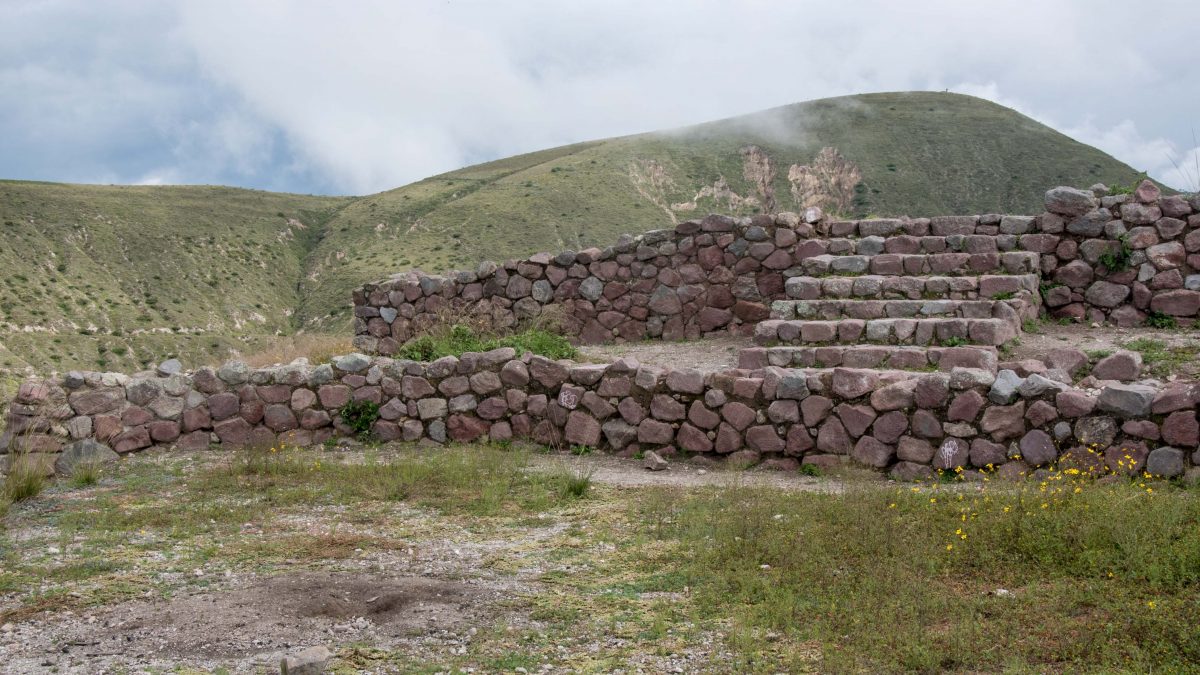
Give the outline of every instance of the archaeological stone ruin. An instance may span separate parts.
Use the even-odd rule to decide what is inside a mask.
[[[254,370],[237,361],[188,373],[168,363],[158,371],[133,374],[82,372],[23,384],[9,411],[0,452],[37,457],[49,468],[88,442],[122,454],[154,446],[187,448],[320,443],[352,432],[337,412],[352,400],[380,404],[375,438],[437,443],[521,439],[552,446],[589,446],[621,453],[697,454],[783,469],[855,462],[904,479],[921,479],[936,470],[987,470],[1018,477],[1052,462],[1085,470],[1144,471],[1170,478],[1200,463],[1200,384],[1144,378],[1140,354],[1120,350],[1093,365],[1078,348],[1059,348],[1034,361],[1005,362],[1003,347],[1039,316],[1129,327],[1166,316],[1186,325],[1200,318],[1200,197],[1164,196],[1146,181],[1129,195],[1057,187],[1045,193],[1046,212],[1035,216],[990,215],[848,221],[825,218],[818,210],[739,218],[715,215],[620,240],[610,247],[544,254],[441,276],[409,272],[355,290],[355,353],[316,366],[303,362]],[[464,317],[499,330],[550,317],[574,341],[592,344],[744,335],[756,343],[740,353],[737,368],[721,372],[651,366],[626,357],[607,363],[573,363],[502,349],[421,363],[393,358],[403,343],[446,318]]]

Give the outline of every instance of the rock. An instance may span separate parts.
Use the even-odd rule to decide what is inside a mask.
[[[1057,455],[1056,445],[1049,435],[1043,431],[1035,429],[1028,432],[1020,440],[1018,446],[1023,460],[1031,466],[1039,466],[1053,462]]]
[[[1200,425],[1197,421],[1196,414],[1191,411],[1180,410],[1169,414],[1162,424],[1162,437],[1164,441],[1174,446],[1179,446],[1187,448],[1196,448],[1200,443]]]
[[[371,364],[371,359],[367,355],[359,353],[351,353],[351,354],[335,357],[332,361],[333,366],[338,370],[349,373],[358,373],[366,370]]]
[[[334,654],[324,646],[316,646],[285,657],[280,661],[280,669],[281,675],[320,675],[325,672],[329,662]]]
[[[158,365],[156,371],[159,376],[165,377],[178,374],[182,371],[182,363],[177,359],[171,358]]]
[[[851,458],[861,464],[877,468],[883,468],[889,465],[895,453],[895,448],[870,436],[862,436],[851,451]]]
[[[1119,350],[1114,353],[1101,359],[1093,368],[1091,375],[1099,380],[1115,380],[1127,382],[1136,380],[1140,377],[1143,361],[1141,354],[1137,352],[1126,350]]]
[[[1151,407],[1158,390],[1152,386],[1136,384],[1116,384],[1107,386],[1103,389],[1098,401],[1099,410],[1116,414],[1125,418],[1146,417],[1151,411]]]
[[[582,446],[595,447],[599,445],[602,431],[600,423],[591,416],[583,412],[576,410],[569,414],[565,428],[564,436],[569,443]]]
[[[80,464],[89,464],[98,465],[119,460],[119,455],[107,446],[93,439],[83,439],[66,445],[54,461],[54,472],[59,475],[70,475]]]
[[[959,467],[965,467],[969,460],[969,447],[966,441],[958,438],[947,438],[939,448],[933,459],[933,467],[940,470],[952,470]]]
[[[1047,211],[1064,216],[1080,216],[1096,208],[1097,201],[1093,193],[1086,191],[1064,186],[1060,186],[1048,190],[1045,194],[1045,204]]]
[[[1106,416],[1091,416],[1079,419],[1075,424],[1074,433],[1076,440],[1084,446],[1097,446],[1101,448],[1105,448],[1112,444],[1117,434],[1117,424],[1113,418]]]
[[[980,430],[994,441],[1002,441],[1008,438],[1014,438],[1024,433],[1025,429],[1025,403],[1022,401],[1010,406],[991,406],[985,410],[980,422]]]
[[[1012,403],[1018,396],[1018,391],[1024,380],[1015,371],[1006,369],[997,373],[988,395],[989,400],[999,405],[1006,405]]]
[[[236,385],[245,383],[249,376],[249,366],[243,362],[234,360],[223,364],[217,371],[217,375],[220,380],[226,384],[232,385]]]
[[[906,482],[916,482],[926,480],[932,478],[932,470],[930,465],[907,461],[900,461],[895,464],[889,472],[888,476],[894,480]]]
[[[1085,298],[1088,303],[1101,307],[1110,308],[1116,307],[1127,299],[1131,291],[1130,287],[1102,280],[1098,280],[1091,284],[1085,293]]]
[[[644,468],[651,471],[662,471],[669,468],[668,462],[664,459],[655,451],[648,451],[644,453],[643,463]]]
[[[1183,450],[1171,447],[1161,447],[1150,451],[1146,461],[1146,471],[1156,477],[1171,478],[1182,475],[1184,471],[1185,454]]]
[[[1176,316],[1194,316],[1200,312],[1200,292],[1192,290],[1178,289],[1163,292],[1156,294],[1151,301],[1150,308],[1155,311]]]

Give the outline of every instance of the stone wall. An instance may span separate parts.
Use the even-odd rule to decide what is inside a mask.
[[[669,456],[679,451],[788,468],[802,462],[827,466],[851,460],[909,479],[928,475],[933,468],[990,467],[1014,476],[1055,460],[1083,468],[1107,466],[1122,471],[1146,468],[1157,474],[1176,475],[1200,460],[1199,388],[1195,383],[1139,384],[1090,380],[1091,389],[1061,383],[1087,362],[1081,353],[1071,350],[1049,356],[1054,367],[1043,374],[987,369],[956,366],[953,353],[940,353],[940,373],[835,367],[809,370],[760,366],[767,350],[749,351],[744,368],[718,373],[651,367],[626,358],[605,364],[583,364],[518,354],[508,348],[423,363],[353,354],[316,367],[303,363],[253,370],[238,362],[188,373],[69,373],[65,378],[24,383],[10,410],[0,452],[20,453],[49,467],[61,456],[74,456],[87,441],[99,441],[121,454],[156,446],[194,449],[284,443],[303,446],[350,433],[337,411],[349,401],[370,401],[381,405],[373,433],[379,439],[435,442],[527,439],[550,446],[586,445],[630,455],[651,449]],[[1127,367],[1114,363],[1096,369],[1117,376]]]
[[[526,260],[482,264],[475,270],[436,276],[412,272],[361,287],[354,293],[356,346],[363,351],[387,355],[439,317],[472,315],[496,327],[509,327],[556,307],[566,333],[584,343],[693,338],[716,332],[752,333],[755,324],[771,317],[771,303],[781,300],[853,297],[972,299],[1008,296],[1015,291],[1029,292],[1029,306],[1017,312],[1037,314],[1040,290],[1051,316],[1130,326],[1140,324],[1151,311],[1191,320],[1200,315],[1200,197],[1162,196],[1154,185],[1145,181],[1134,194],[1102,197],[1093,192],[1059,187],[1046,192],[1047,212],[1036,216],[983,215],[841,221],[824,218],[819,211],[736,219],[718,215],[637,236],[623,236],[614,246],[531,256]],[[1007,331],[982,324],[980,330]],[[905,342],[892,331],[889,341]],[[1021,317],[1007,317],[1018,327]]]

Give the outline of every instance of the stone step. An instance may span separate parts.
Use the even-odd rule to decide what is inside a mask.
[[[770,319],[755,325],[754,342],[760,346],[850,343],[899,344],[932,345],[952,341],[970,344],[999,346],[1017,336],[1019,332],[1019,324],[1012,319],[998,318],[886,318],[888,319],[792,320]]]
[[[797,255],[801,258],[826,254],[835,255],[877,255],[883,253],[906,254],[961,252],[974,254],[1024,250],[1019,236],[1010,234],[991,235],[973,234],[969,235],[921,236],[899,234],[886,236],[842,237],[823,239],[808,239],[797,244]]]
[[[851,277],[829,276],[793,276],[785,281],[785,292],[788,298],[803,300],[834,298],[927,299],[968,299],[1006,297],[1021,297],[1025,294],[1038,294],[1041,279],[1039,274],[1003,275],[961,276],[896,276],[866,275]]]
[[[883,253],[875,255],[818,255],[802,259],[799,263],[784,272],[786,277],[803,276],[820,277],[834,275],[852,276],[857,275],[906,276],[918,275],[973,276],[988,274],[1031,274],[1040,272],[1040,255],[1035,252],[1013,251],[997,253],[971,253],[959,252],[924,254],[901,254]]]
[[[862,319],[947,317],[980,319],[985,318],[1015,318],[1020,321],[1037,317],[1038,308],[1029,298],[1016,298],[1007,300],[980,299],[974,300],[934,299],[913,300],[903,299],[845,299],[783,300],[772,302],[770,319],[834,320],[844,318]]]
[[[956,367],[976,368],[995,373],[998,369],[998,354],[996,348],[989,346],[942,347],[936,346],[831,345],[815,347],[797,346],[753,347],[740,350],[738,368],[755,369],[771,366],[789,368],[827,368],[838,367],[907,370],[936,370],[949,371]]]

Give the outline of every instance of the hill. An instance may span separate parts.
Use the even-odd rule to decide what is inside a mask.
[[[304,324],[313,327],[344,325],[344,314],[328,315],[356,284],[414,266],[430,271],[473,266],[480,260],[513,258],[541,250],[552,251],[610,242],[623,232],[639,232],[712,212],[751,213],[764,209],[770,195],[777,211],[796,210],[811,203],[847,216],[1041,212],[1043,190],[1058,184],[1131,183],[1139,173],[1112,157],[1003,106],[969,96],[939,93],[885,93],[816,100],[682,129],[569,145],[465,168],[355,201],[337,214],[310,261],[299,313]]]
[[[1040,211],[1042,191],[1054,184],[1130,183],[1138,174],[1126,164],[1002,106],[965,95],[890,92],[811,101],[687,128],[569,145],[459,169],[386,192],[360,198],[318,197],[216,187],[86,186],[0,180],[0,262],[6,270],[0,285],[0,369],[136,368],[174,354],[194,364],[269,345],[276,336],[303,331],[348,334],[350,290],[361,283],[416,266],[429,271],[473,266],[478,262],[610,242],[623,232],[640,232],[711,212],[738,213],[795,210],[811,204],[848,216]]]

